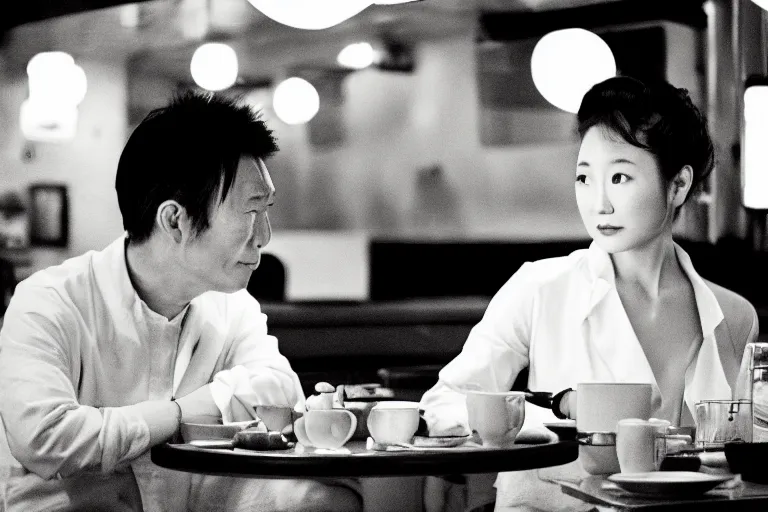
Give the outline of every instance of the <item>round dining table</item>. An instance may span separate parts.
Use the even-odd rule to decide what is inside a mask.
[[[407,448],[382,451],[370,449],[364,441],[351,441],[339,450],[317,450],[297,444],[290,449],[261,451],[238,449],[205,448],[187,444],[164,443],[151,448],[151,459],[156,465],[175,470],[204,474],[262,478],[327,477],[367,477],[429,475],[434,476],[458,474],[503,472],[532,469],[560,465],[576,460],[578,456],[578,442],[561,440],[535,444],[515,444],[508,447],[496,448],[484,447],[473,442],[450,448]]]

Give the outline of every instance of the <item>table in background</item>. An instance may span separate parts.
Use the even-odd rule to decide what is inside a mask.
[[[381,451],[367,450],[363,441],[352,441],[345,446],[349,453],[297,449],[264,451],[213,449],[201,448],[185,444],[161,444],[151,449],[151,460],[159,466],[175,470],[204,474],[264,478],[362,477],[431,475],[435,476],[457,474],[503,472],[532,469],[560,465],[576,460],[578,456],[578,444],[574,441],[561,441],[538,444],[520,444],[505,448],[486,448],[470,443],[460,447],[429,450]]]
[[[733,488],[717,488],[695,497],[686,498],[646,497],[628,492],[614,487],[604,488],[603,484],[607,481],[606,476],[591,476],[577,482],[560,480],[555,480],[560,486],[563,492],[586,502],[618,511],[638,511],[647,512],[685,510],[708,511],[768,511],[768,485],[764,485],[747,482]]]

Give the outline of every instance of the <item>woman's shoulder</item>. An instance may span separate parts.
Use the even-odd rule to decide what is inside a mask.
[[[722,286],[705,279],[704,281],[713,293],[723,313],[724,319],[728,324],[730,330],[738,332],[744,330],[749,331],[757,320],[757,313],[755,308],[749,300],[737,293]]]
[[[548,258],[527,262],[522,265],[513,277],[517,276],[521,279],[535,282],[540,285],[554,284],[566,280],[570,280],[576,276],[585,275],[589,272],[588,265],[588,249],[579,249],[567,255],[563,256]]]
[[[718,334],[718,330],[715,331],[717,339],[729,339],[733,348],[737,367],[747,343],[756,341],[759,333],[759,320],[755,307],[744,297],[733,291],[705,279],[706,285],[711,289],[723,314],[723,322],[718,328],[724,327],[725,331]]]
[[[589,280],[589,263],[586,249],[581,249],[565,256],[555,257],[526,262],[517,269],[495,295],[496,302],[508,300],[532,300],[534,296],[540,296],[561,297],[570,296],[570,292],[578,289]]]

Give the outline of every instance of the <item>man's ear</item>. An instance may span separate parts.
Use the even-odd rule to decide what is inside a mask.
[[[693,180],[693,168],[689,165],[684,165],[673,179],[670,188],[670,198],[672,203],[675,208],[682,206],[692,186]]]
[[[165,235],[170,237],[177,243],[181,242],[187,230],[186,225],[186,211],[179,203],[174,200],[167,200],[160,204],[157,210],[156,221],[159,231]]]

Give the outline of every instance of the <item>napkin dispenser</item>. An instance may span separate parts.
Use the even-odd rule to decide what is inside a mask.
[[[768,343],[762,342],[747,343],[743,356],[734,394],[735,399],[745,399],[752,401],[752,442],[768,442]]]

